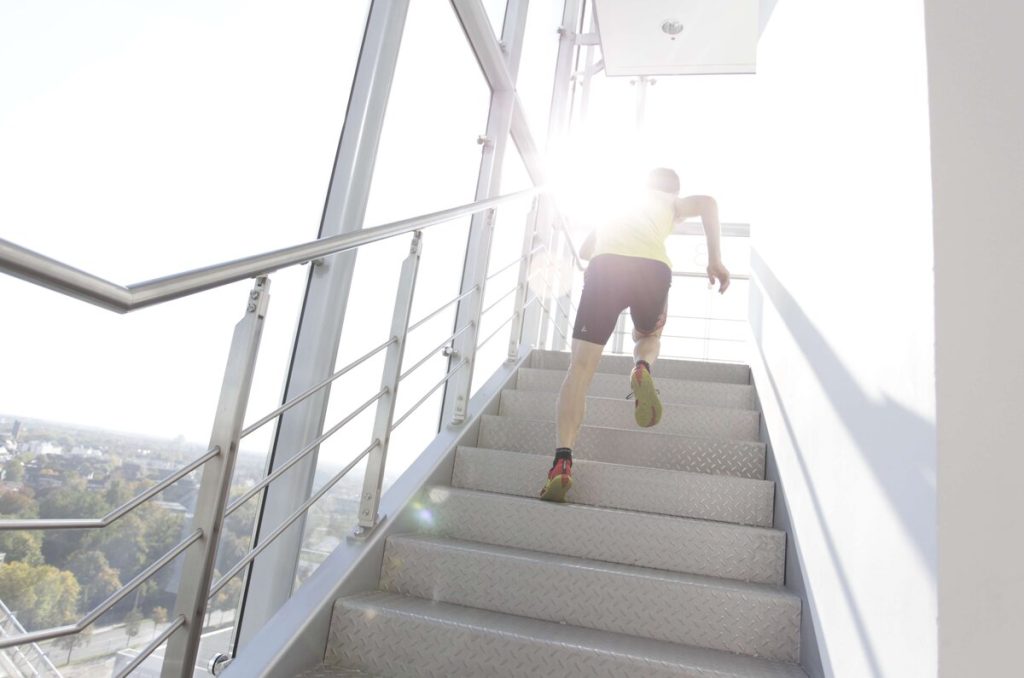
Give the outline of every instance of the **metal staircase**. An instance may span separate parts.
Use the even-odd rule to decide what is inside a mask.
[[[605,356],[591,388],[586,423],[574,452],[576,481],[566,506],[535,499],[550,462],[555,396],[569,359],[565,353],[535,351],[515,378],[516,389],[503,391],[498,415],[482,417],[476,446],[458,448],[450,486],[425,486],[415,507],[419,531],[388,537],[377,591],[343,597],[336,601],[324,663],[305,677],[364,675],[399,677],[498,676],[639,676],[804,677],[799,665],[801,599],[783,587],[786,533],[773,529],[774,483],[764,480],[765,446],[758,439],[759,414],[746,366],[661,360],[654,370],[667,413],[657,429],[640,431],[632,421],[632,403],[624,400],[631,360],[624,356]]]

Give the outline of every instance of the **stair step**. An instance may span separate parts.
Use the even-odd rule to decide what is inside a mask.
[[[655,362],[654,368],[657,375],[674,379],[742,384],[750,384],[750,369],[746,365],[683,360],[662,359]],[[534,350],[531,355],[529,367],[534,368],[566,371],[569,364],[569,353],[563,352]],[[628,374],[634,365],[632,356],[605,354],[601,358],[597,369],[598,373]]]
[[[554,504],[543,501],[457,488],[437,486],[426,490],[424,500],[426,505],[419,515],[421,531],[443,537],[622,564],[759,583],[781,585],[784,577],[785,532],[772,529],[570,504]]]
[[[535,678],[539,676],[581,677],[642,676],[646,678],[807,678],[797,665],[775,662],[718,651],[537,620],[388,593],[371,593],[338,600],[335,606],[326,662],[356,667],[400,678]]]
[[[730,440],[662,434],[647,430],[632,430],[591,426],[582,426],[572,455],[576,458],[620,464],[759,479],[765,478],[765,444],[758,442]],[[547,456],[552,454],[556,438],[555,422],[483,415],[476,447],[524,452]]]
[[[296,678],[395,678],[393,677],[386,677],[376,673],[372,674],[356,669],[324,664],[299,674]]]
[[[634,416],[635,401],[622,398],[616,399],[589,396],[586,400],[586,421],[605,427],[619,428],[686,436],[756,442],[760,436],[760,412],[751,410],[683,405],[664,405],[662,420],[656,427],[642,428],[636,424]],[[557,412],[556,406],[558,394],[551,392],[536,392],[517,390],[504,390],[501,396],[499,415],[546,421],[555,421]]]
[[[669,378],[656,368],[655,382],[663,402],[668,403],[698,405],[710,407],[725,407],[751,410],[756,409],[756,395],[753,385],[717,382],[684,380]],[[558,392],[566,375],[566,370],[549,370],[523,367],[518,372],[516,390]],[[617,398],[624,398],[631,390],[629,379],[629,370],[621,374],[595,373],[588,392],[589,396]]]
[[[799,661],[800,599],[780,588],[599,562],[495,546],[412,535],[390,537],[386,547],[380,582],[382,590],[475,608],[782,661]]]
[[[773,521],[774,483],[770,481],[614,464],[578,459],[573,464],[574,484],[567,498],[572,503],[765,527],[771,527]],[[550,456],[461,446],[457,451],[452,484],[457,487],[527,497],[537,497],[551,464]]]

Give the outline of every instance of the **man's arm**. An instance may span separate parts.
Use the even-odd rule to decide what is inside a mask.
[[[677,224],[674,233],[682,233],[681,222],[690,217],[700,216],[707,241],[709,263],[707,267],[708,278],[713,286],[718,281],[720,293],[724,293],[730,284],[730,273],[721,262],[720,226],[717,204],[713,197],[697,195],[683,198],[677,198],[675,202],[675,220]]]

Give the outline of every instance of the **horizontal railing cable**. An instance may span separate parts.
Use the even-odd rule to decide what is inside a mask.
[[[477,292],[479,286],[473,286],[471,289],[448,302],[418,321],[409,326],[407,332],[411,332],[419,327],[452,305]]]
[[[118,589],[75,624],[62,626],[0,639],[0,650],[16,645],[49,640],[78,633],[108,611],[145,581],[202,537],[202,530],[196,529],[191,534],[129,581]]]
[[[515,319],[517,314],[513,313],[485,338],[477,344],[477,351],[485,345],[505,327],[511,323]]]
[[[367,455],[375,448],[381,444],[379,440],[375,440],[347,465],[340,472],[330,479],[302,505],[297,509],[260,544],[252,550],[214,584],[209,593],[209,597],[216,595],[225,585],[267,548],[289,527],[338,482]]]
[[[116,674],[114,678],[126,678],[139,666],[174,633],[177,629],[182,627],[186,621],[184,615],[179,615],[176,619],[169,624],[162,632],[142,649],[131,662]]]
[[[297,404],[338,379],[365,362],[380,352],[398,341],[394,336],[386,342],[378,346],[333,374],[323,381],[285,403],[270,413],[242,430],[240,437],[245,437]]]
[[[430,351],[415,364],[400,375],[399,381],[403,380],[409,375],[425,363],[431,358],[436,356],[437,352],[450,344],[455,339],[460,336],[473,326],[471,324],[467,324],[446,339]]]
[[[184,467],[100,518],[92,519],[32,519],[0,520],[0,530],[9,529],[37,530],[58,529],[92,529],[106,527],[133,510],[174,483],[188,475],[221,453],[220,449],[214,446],[205,454]]]
[[[519,286],[517,285],[504,294],[481,311],[481,316],[482,316],[495,307],[503,301],[514,294],[519,290]]]
[[[237,498],[225,509],[225,518],[237,510],[256,494],[262,490],[307,456],[316,448],[367,409],[371,405],[375,403],[388,392],[388,387],[383,387],[380,391],[359,406],[343,419],[329,429],[303,448],[262,480]]]
[[[419,407],[436,391],[443,385],[460,369],[467,363],[467,359],[463,358],[456,366],[447,373],[443,379],[434,386],[410,408],[396,421],[392,425],[390,429],[392,432],[402,423]]]
[[[485,281],[489,281],[507,270],[522,263],[522,262],[535,254],[545,248],[543,245],[536,247],[526,254],[510,262],[501,268],[493,272],[485,278]]]

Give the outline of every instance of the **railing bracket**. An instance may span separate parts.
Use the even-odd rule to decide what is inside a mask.
[[[361,543],[366,541],[387,519],[387,514],[379,514],[373,526],[368,527],[361,525],[356,525],[347,537],[347,541]]]

